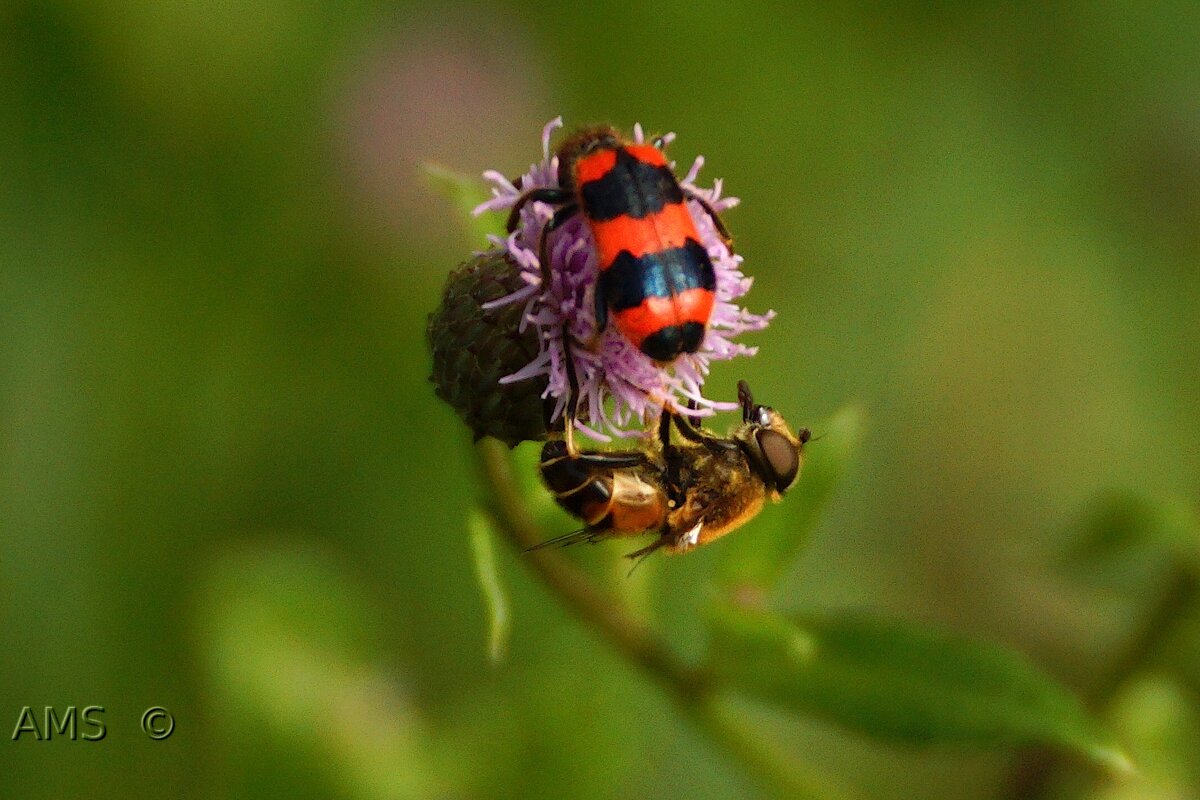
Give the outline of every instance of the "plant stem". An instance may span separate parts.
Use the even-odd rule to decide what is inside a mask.
[[[588,576],[552,549],[523,552],[523,559],[540,579],[591,628],[667,690],[681,709],[703,732],[750,768],[761,783],[784,796],[797,799],[830,800],[847,796],[845,790],[831,785],[826,778],[812,774],[807,768],[767,741],[732,707],[719,696],[702,671],[686,663],[642,621],[629,612],[622,602],[597,588]],[[480,468],[497,527],[520,552],[546,540],[528,511],[517,485],[506,446],[496,440],[486,437],[476,445]]]
[[[639,620],[635,618],[614,598],[605,596],[593,586],[586,574],[549,549],[523,553],[524,557],[538,576],[588,625],[602,634],[617,649],[670,689],[684,695],[694,694],[702,681],[700,674],[685,664]],[[505,446],[497,440],[486,438],[477,444],[484,481],[491,491],[491,499],[499,528],[519,551],[526,551],[546,539],[532,518],[519,492]]]

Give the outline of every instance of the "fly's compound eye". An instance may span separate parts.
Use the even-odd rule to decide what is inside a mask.
[[[784,435],[772,430],[763,430],[757,434],[756,439],[764,461],[774,481],[775,487],[781,494],[795,481],[800,467],[800,455],[798,449]]]

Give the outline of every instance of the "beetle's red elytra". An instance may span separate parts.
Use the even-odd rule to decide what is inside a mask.
[[[718,231],[727,242],[727,232],[709,203],[685,190],[674,175],[660,147],[626,141],[610,126],[587,128],[566,139],[558,148],[560,188],[538,188],[524,194],[510,212],[509,229],[514,230],[521,206],[535,200],[559,206],[552,220],[543,228],[541,252],[545,253],[544,236],[577,213],[583,216],[593,236],[599,273],[595,293],[596,330],[603,331],[610,317],[624,336],[650,358],[667,364],[682,354],[700,350],[715,303],[715,271],[686,203],[696,199],[712,218]]]

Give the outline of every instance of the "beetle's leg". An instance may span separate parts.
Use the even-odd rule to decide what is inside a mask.
[[[543,226],[539,235],[538,254],[542,277],[543,292],[550,288],[552,279],[549,254],[547,248],[549,234],[558,228],[579,212],[578,205],[572,202],[558,209],[550,220]]]
[[[601,269],[593,288],[594,296],[593,300],[594,312],[596,322],[594,331],[587,344],[588,349],[594,352],[598,350],[601,337],[607,326],[608,320],[607,281],[607,272]]]
[[[692,200],[700,204],[703,209],[712,221],[723,243],[732,250],[732,237],[718,213],[709,201],[693,190],[683,187],[683,191],[687,199]]]
[[[574,198],[571,192],[556,187],[543,187],[541,188],[533,189],[520,196],[511,209],[506,224],[506,230],[510,233],[514,231],[519,223],[519,216],[521,211],[528,202],[542,202],[552,205],[560,205],[571,202]]]

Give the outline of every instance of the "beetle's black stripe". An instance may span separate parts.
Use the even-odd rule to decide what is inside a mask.
[[[705,334],[705,325],[698,322],[686,322],[680,325],[664,327],[645,338],[640,346],[641,351],[656,361],[665,362],[674,360],[680,353],[693,353],[699,350]]]
[[[586,215],[594,221],[610,220],[624,215],[639,218],[661,211],[667,205],[683,202],[684,196],[677,180],[668,167],[651,165],[636,158],[623,148],[616,150],[616,163],[602,178],[584,183],[580,188],[581,199]]]
[[[639,306],[646,297],[668,297],[692,289],[700,288],[713,291],[716,284],[714,268],[705,248],[690,237],[684,247],[668,249],[635,257],[627,251],[621,251],[610,266],[602,273],[604,290],[609,308],[615,312]]]

